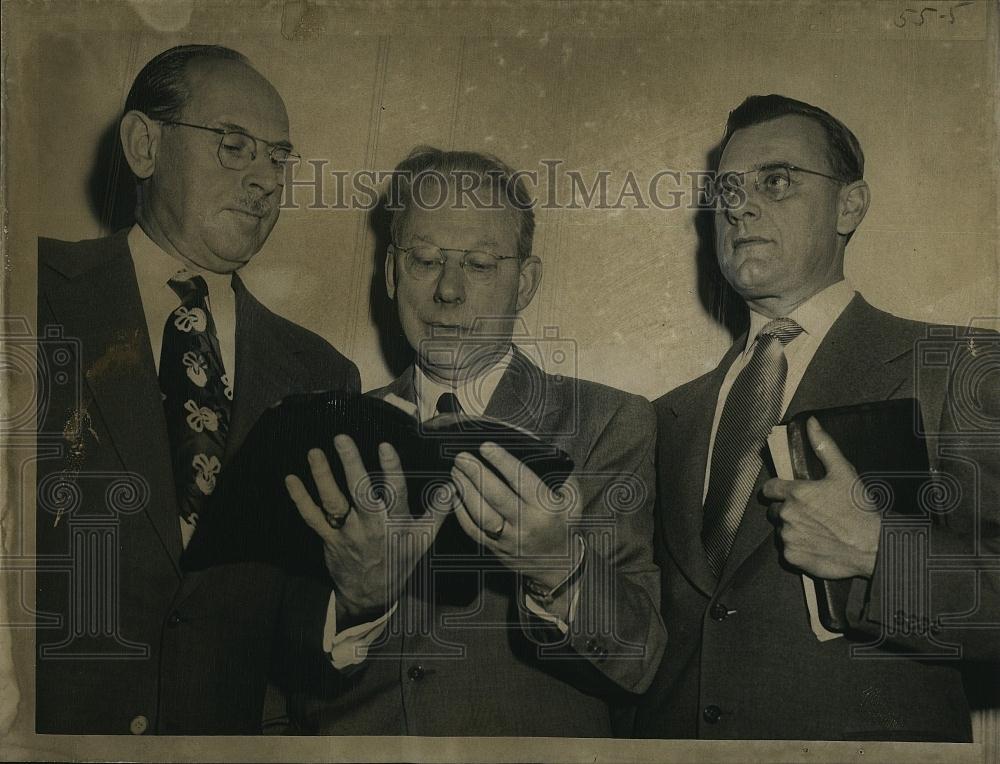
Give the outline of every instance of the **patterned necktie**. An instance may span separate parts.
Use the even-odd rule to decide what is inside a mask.
[[[443,393],[438,399],[436,407],[438,414],[455,413],[463,413],[463,408],[459,400],[455,394],[451,393]]]
[[[708,491],[706,495],[701,536],[711,568],[718,578],[723,569],[763,462],[763,452],[768,434],[781,417],[787,366],[783,347],[802,332],[802,327],[789,318],[777,318],[765,325],[758,336],[752,358],[740,372],[729,391],[720,419],[713,448]]]
[[[223,365],[215,325],[207,304],[208,289],[203,276],[182,273],[170,279],[169,285],[179,296],[182,304],[169,315],[164,328],[159,371],[159,380],[164,405],[180,516],[190,522],[195,521],[205,498],[213,492],[223,456],[228,431],[233,391]]]

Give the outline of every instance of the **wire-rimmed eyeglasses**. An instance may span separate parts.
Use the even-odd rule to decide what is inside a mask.
[[[507,260],[516,260],[517,256],[502,256],[483,250],[469,249],[443,248],[429,244],[420,244],[409,247],[402,247],[394,243],[389,246],[390,253],[399,252],[403,257],[403,266],[406,273],[416,280],[426,281],[437,280],[442,273],[447,260],[446,252],[461,253],[460,264],[467,279],[472,283],[485,284],[492,283],[495,278],[501,262]]]
[[[709,182],[707,190],[711,204],[716,210],[740,208],[746,201],[746,176],[752,176],[754,189],[771,201],[778,202],[784,200],[794,185],[793,173],[803,173],[822,177],[841,184],[848,183],[844,179],[825,173],[784,163],[765,165],[753,171],[719,173]]]
[[[287,145],[282,143],[273,143],[251,135],[243,131],[227,128],[216,128],[173,120],[158,120],[161,124],[186,127],[215,133],[221,136],[218,148],[218,158],[224,168],[235,170],[245,170],[256,158],[259,152],[258,145],[262,144],[267,150],[267,155],[276,168],[282,171],[288,163],[302,158]]]

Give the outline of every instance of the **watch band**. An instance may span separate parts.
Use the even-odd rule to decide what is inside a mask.
[[[526,592],[540,605],[549,606],[564,590],[568,588],[580,578],[583,570],[586,553],[586,543],[581,535],[576,535],[579,551],[579,560],[574,568],[561,582],[550,588],[544,586],[525,574],[521,574],[521,583]]]

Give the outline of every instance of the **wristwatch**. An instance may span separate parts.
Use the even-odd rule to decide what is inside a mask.
[[[562,581],[550,588],[544,586],[525,574],[521,574],[521,582],[526,592],[539,604],[543,606],[548,606],[565,590],[579,579],[583,571],[586,548],[582,535],[577,535],[579,554],[579,560],[575,567]]]

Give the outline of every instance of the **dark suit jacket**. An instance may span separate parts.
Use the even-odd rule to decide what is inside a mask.
[[[281,609],[297,596],[298,586],[264,565],[230,565],[184,576],[179,566],[181,538],[161,395],[125,230],[109,238],[72,243],[40,239],[38,316],[40,381],[37,543],[40,559],[38,581],[36,730],[41,733],[253,733],[259,731],[270,656]],[[268,311],[235,279],[237,312],[235,396],[226,459],[234,451],[264,408],[291,393],[323,389],[360,390],[358,369],[318,336]]]
[[[720,581],[711,574],[701,541],[703,480],[709,452],[709,437],[720,386],[729,367],[746,342],[743,336],[714,371],[680,387],[655,402],[659,427],[657,556],[663,572],[663,614],[672,642],[652,688],[643,701],[636,720],[636,734],[647,737],[690,738],[968,740],[972,731],[957,660],[920,660],[891,654],[907,648],[927,655],[961,633],[961,629],[908,641],[899,629],[892,639],[852,655],[852,649],[878,640],[886,619],[881,614],[891,600],[891,617],[902,624],[912,619],[924,565],[903,570],[882,550],[871,587],[856,581],[852,607],[856,634],[819,644],[809,627],[799,573],[784,564],[759,494],[760,485],[775,474],[769,462],[762,470]],[[804,410],[903,397],[918,397],[926,428],[937,433],[943,421],[945,432],[931,439],[930,449],[939,469],[961,469],[957,463],[940,455],[938,446],[951,438],[946,393],[949,375],[966,348],[951,327],[936,327],[950,358],[921,353],[931,327],[878,311],[857,295],[832,327],[804,375],[785,416]],[[961,612],[969,602],[970,573],[961,585],[954,577],[933,581],[936,611]],[[966,507],[951,514],[934,531],[932,547],[964,538],[964,549],[970,549]],[[978,650],[985,657],[990,637],[981,630],[968,629]],[[996,510],[983,525],[996,537]]]
[[[661,656],[666,638],[657,610],[659,573],[651,559],[654,422],[650,405],[643,399],[595,383],[545,374],[518,351],[488,405],[487,416],[520,425],[567,452],[574,460],[583,498],[579,523],[589,534],[579,606],[568,641],[555,628],[519,610],[515,581],[491,555],[470,561],[473,568],[490,568],[474,586],[477,596],[469,605],[440,604],[413,583],[428,571],[419,567],[387,628],[384,642],[376,647],[358,670],[339,673],[327,666],[312,676],[318,685],[297,694],[290,708],[302,732],[329,734],[548,736],[610,736],[609,701],[646,690]],[[371,393],[380,397],[392,392],[406,400],[415,401],[411,369],[387,387]]]

